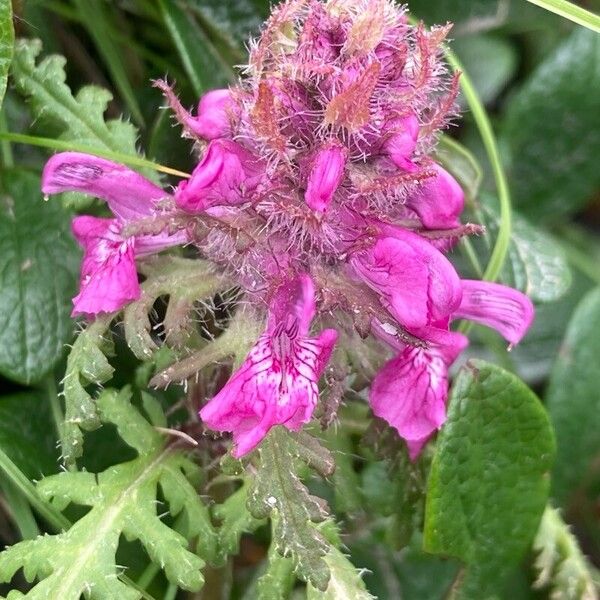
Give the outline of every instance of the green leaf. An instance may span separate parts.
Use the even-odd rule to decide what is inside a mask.
[[[597,462],[600,455],[600,440],[598,434],[600,427],[600,374],[596,366],[600,350],[600,288],[596,288],[585,296],[577,308],[568,327],[565,338],[552,371],[546,398],[546,402],[556,433],[558,453],[553,476],[553,495],[561,504],[595,472],[597,479]]]
[[[556,221],[584,206],[600,183],[600,174],[595,159],[600,153],[600,115],[596,100],[600,93],[600,73],[596,67],[600,59],[600,36],[578,27],[536,70],[508,106],[505,135],[512,154],[511,183],[516,202],[526,216],[547,221]]]
[[[472,80],[483,102],[487,104],[493,101],[506,86],[516,72],[518,56],[514,46],[505,38],[492,35],[473,35],[459,38],[453,42],[452,47],[461,60]],[[461,103],[464,107],[464,102],[461,97]]]
[[[48,399],[35,392],[24,392],[0,397],[0,447],[21,470],[32,479],[37,479],[43,474],[49,474],[57,471],[56,435]]]
[[[84,0],[74,0],[74,4],[84,26],[92,38],[97,49],[117,88],[127,105],[133,117],[139,125],[144,125],[144,120],[126,69],[122,59],[123,51],[115,42],[115,27],[110,18],[105,3],[101,2],[91,2]]]
[[[571,272],[564,253],[559,244],[548,234],[542,229],[531,224],[525,219],[517,214],[513,214],[512,232],[506,261],[500,276],[501,281],[524,292],[533,300],[537,302],[554,302],[563,296],[568,290],[572,282]],[[487,232],[495,239],[499,228],[499,217],[493,210],[485,210]]]
[[[224,87],[233,80],[234,76],[230,66],[219,53],[205,33],[185,7],[175,0],[157,0],[165,26],[171,36],[179,54],[184,68],[189,78],[195,93],[199,97],[204,92],[212,88]]]
[[[331,547],[328,553],[324,556],[324,560],[328,567],[331,575],[330,576],[329,583],[325,591],[320,591],[309,583],[307,586],[307,592],[306,596],[307,600],[337,600],[346,598],[354,600],[373,600],[374,598],[368,591],[357,570],[341,551],[336,548]]]
[[[0,373],[20,383],[30,384],[41,380],[63,354],[65,345],[72,336],[73,326],[70,316],[72,298],[76,289],[76,275],[79,269],[79,253],[69,231],[69,216],[58,202],[42,202],[39,179],[36,175],[22,170],[5,170],[0,176]]]
[[[429,552],[453,556],[463,561],[467,567],[458,598],[487,598],[502,581],[512,566],[518,564],[535,535],[548,496],[549,484],[548,472],[551,467],[554,453],[554,441],[549,421],[538,398],[515,376],[497,367],[481,361],[473,361],[460,371],[450,397],[448,419],[439,437],[429,477],[426,505],[424,549]]]
[[[8,73],[13,54],[14,36],[14,30],[12,20],[12,4],[11,0],[0,0],[0,105],[1,107],[4,94],[6,89]]]
[[[202,587],[202,559],[189,551],[187,539],[164,524],[157,514],[157,485],[161,486],[172,515],[182,515],[191,525],[190,532],[211,531],[208,514],[186,476],[195,468],[181,452],[165,446],[163,438],[130,404],[128,389],[120,393],[110,390],[103,393],[98,400],[102,420],[116,425],[120,435],[139,455],[134,460],[114,466],[97,475],[86,472],[65,472],[42,480],[38,487],[39,493],[61,510],[71,503],[89,507],[89,511],[65,532],[19,543],[0,554],[0,578],[7,582],[21,566],[27,580],[41,579],[24,597],[33,600],[52,598],[64,600],[78,600],[91,589],[96,600],[137,599],[141,594],[117,578],[119,569],[115,563],[115,555],[120,537],[139,539],[151,560],[162,567],[169,581],[184,589],[196,591]],[[207,521],[199,526],[198,519]]]
[[[555,509],[547,507],[542,519],[539,530],[534,541],[533,548],[537,555],[535,566],[538,573],[538,577],[535,583],[536,588],[551,589],[550,600],[593,600],[597,598],[596,591],[589,566],[579,547],[576,539]]]
[[[58,139],[93,148],[136,156],[138,153],[136,148],[137,132],[133,125],[120,119],[104,120],[104,113],[113,96],[107,90],[94,86],[85,86],[74,96],[66,83],[65,58],[58,55],[49,55],[36,65],[36,60],[41,51],[41,43],[37,40],[27,40],[21,39],[16,42],[12,71],[17,89],[30,100],[34,119],[42,119],[44,123],[50,123],[61,132]],[[88,206],[92,200],[78,193],[68,197],[80,207]],[[158,181],[155,170],[140,167],[139,172],[154,181]]]
[[[256,518],[265,518],[274,513],[277,519],[273,540],[280,555],[292,558],[298,576],[323,592],[329,584],[330,573],[328,565],[324,558],[330,548],[328,541],[312,524],[324,521],[329,516],[324,500],[310,494],[297,474],[299,459],[329,476],[334,468],[333,456],[305,433],[294,436],[279,426],[272,429],[260,446],[260,463],[248,501],[249,509]]]
[[[83,452],[83,438],[82,429],[93,430],[101,425],[95,402],[92,396],[85,388],[90,385],[100,386],[111,378],[114,370],[105,356],[112,352],[112,339],[106,337],[112,318],[106,316],[98,318],[79,334],[74,343],[69,354],[63,383],[63,393],[65,401],[65,420],[61,429],[61,442],[62,458],[67,465],[72,465]]]

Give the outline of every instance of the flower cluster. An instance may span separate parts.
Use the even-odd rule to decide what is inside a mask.
[[[475,227],[459,223],[464,201],[461,187],[431,156],[437,136],[453,114],[457,82],[440,59],[440,47],[449,27],[410,26],[402,9],[389,0],[289,0],[277,6],[251,50],[244,78],[232,89],[211,91],[202,98],[195,114],[185,111],[167,82],[157,81],[187,136],[197,141],[203,156],[190,177],[168,193],[123,166],[74,152],[55,155],[45,167],[42,186],[45,193],[74,190],[105,198],[115,218],[77,217],[72,228],[85,251],[80,293],[75,299],[75,315],[115,311],[140,295],[134,258],[177,244],[189,244],[233,279],[244,295],[244,306],[266,320],[266,328],[239,369],[199,414],[209,428],[233,433],[236,456],[247,454],[276,423],[295,430],[310,420],[319,398],[318,381],[329,360],[343,360],[344,350],[357,343],[376,344],[394,354],[373,379],[368,396],[374,413],[391,424],[406,441],[412,457],[416,457],[427,440],[444,422],[449,367],[468,343],[464,336],[449,329],[453,319],[469,319],[497,329],[512,345],[521,339],[533,319],[533,305],[522,293],[494,283],[461,280],[444,253]],[[150,217],[162,223],[167,216],[187,225],[133,236],[131,224]],[[311,321],[317,322],[321,333],[310,335]]]

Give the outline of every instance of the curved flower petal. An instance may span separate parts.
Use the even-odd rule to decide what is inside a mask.
[[[214,140],[209,145],[204,157],[193,173],[189,180],[181,182],[175,192],[175,199],[178,206],[185,211],[194,213],[201,212],[216,206],[235,206],[248,201],[248,193],[254,190],[260,181],[262,174],[253,155],[237,143],[227,140]]]
[[[517,344],[524,336],[533,322],[535,310],[531,300],[524,294],[510,287],[495,283],[473,280],[462,280],[463,295],[460,306],[454,313],[453,318],[465,318],[495,329],[511,344]]]
[[[435,229],[450,229],[460,224],[459,217],[464,207],[464,194],[462,189],[453,177],[435,162],[431,167],[436,173],[434,177],[425,180],[421,185],[407,200],[406,205],[417,213],[425,227]]]
[[[324,213],[332,200],[335,193],[344,177],[344,170],[346,161],[346,157],[342,148],[337,145],[332,145],[323,148],[317,153],[308,179],[308,183],[305,195],[305,201],[310,208],[319,213]]]
[[[264,437],[274,425],[281,424],[292,430],[296,430],[310,420],[318,399],[318,381],[332,352],[338,333],[333,330],[325,330],[316,338],[309,337],[301,331],[309,326],[300,322],[303,318],[312,317],[313,288],[306,283],[309,277],[303,276],[297,286],[292,285],[300,295],[300,299],[288,298],[288,312],[277,322],[271,313],[266,331],[251,350],[243,364],[222,389],[200,412],[201,419],[213,430],[232,432],[235,445],[234,455],[238,457],[250,452]],[[275,314],[281,314],[279,303],[282,299],[274,299]]]
[[[386,420],[408,444],[410,456],[414,460],[432,433],[441,427],[446,418],[446,403],[448,391],[448,368],[462,350],[466,347],[468,340],[462,334],[438,329],[430,328],[426,331],[420,332],[420,336],[429,336],[430,347],[426,349],[421,348],[407,347],[384,365],[372,382],[369,397],[372,408],[375,415]]]
[[[46,194],[53,194],[68,191],[74,191],[98,197],[106,201],[110,209],[117,218],[124,221],[139,219],[153,214],[157,202],[170,196],[165,191],[134,171],[125,166],[99,157],[77,152],[64,152],[53,155],[45,165],[42,176],[42,191]]]
[[[416,147],[419,131],[419,125],[417,117],[414,114],[409,116],[395,120],[391,127],[396,130],[389,138],[384,145],[384,149],[396,166],[403,170],[411,172],[416,168],[413,162],[410,160]]]
[[[381,295],[382,303],[398,321],[409,328],[418,328],[447,317],[459,307],[461,296],[460,280],[450,262],[426,240],[414,233],[402,229],[387,227],[384,232],[387,237],[380,237],[370,249],[356,253],[349,261],[364,282]]]
[[[137,275],[134,254],[134,238],[124,239],[120,234],[121,227],[115,219],[104,219],[88,216],[81,216],[73,219],[72,227],[75,237],[84,250],[84,255],[81,267],[80,292],[73,300],[74,306],[72,316],[81,315],[93,316],[100,313],[117,311],[129,302],[140,298],[140,288]]]

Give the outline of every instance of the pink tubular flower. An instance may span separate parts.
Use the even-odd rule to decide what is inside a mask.
[[[201,419],[213,430],[233,432],[235,446],[234,455],[239,458],[251,451],[265,436],[274,425],[281,424],[291,430],[297,430],[310,419],[318,399],[318,380],[331,354],[337,335],[336,330],[326,329],[314,338],[308,336],[309,325],[315,313],[313,281],[306,275],[302,275],[296,280],[279,288],[270,306],[267,329],[251,350],[243,364],[223,388],[200,412]]]
[[[74,235],[84,250],[80,282],[80,292],[74,299],[73,316],[81,314],[91,316],[120,309],[129,302],[139,298],[140,292],[134,257],[160,251],[187,241],[186,233],[147,235],[125,238],[122,234],[123,225],[136,220],[151,217],[159,212],[158,203],[170,195],[137,173],[123,166],[104,159],[76,152],[67,152],[54,155],[46,164],[42,177],[42,190],[46,195],[68,191],[77,191],[104,199],[117,219],[102,219],[88,216],[76,217],[72,225]]]
[[[416,348],[407,346],[395,357],[386,363],[376,376],[371,385],[369,400],[375,415],[387,421],[407,443],[411,459],[415,459],[431,434],[442,426],[446,418],[446,402],[448,390],[448,369],[460,353],[469,344],[467,338],[461,334],[433,328],[428,328],[429,348]]]
[[[316,156],[312,166],[305,195],[305,201],[310,208],[319,213],[324,213],[329,205],[336,191],[344,177],[344,170],[346,159],[344,151],[339,145],[331,145],[330,146],[320,149]]]
[[[460,186],[452,176],[438,164],[433,163],[432,168],[436,173],[434,177],[425,180],[415,193],[408,197],[406,205],[417,213],[425,227],[435,229],[449,229],[460,225],[459,218],[464,206],[464,194]]]
[[[215,206],[234,206],[242,204],[248,200],[247,194],[255,189],[260,181],[262,173],[255,158],[239,144],[228,140],[215,140],[210,143],[203,159],[194,171],[190,180],[181,182],[175,192],[175,199],[177,206],[186,211],[193,213],[202,212]]]
[[[411,172],[417,168],[411,160],[410,160],[416,147],[419,131],[419,125],[417,117],[414,114],[403,118],[394,120],[390,127],[396,131],[394,132],[385,143],[384,149],[396,166],[403,170]]]
[[[350,260],[351,265],[366,284],[380,294],[382,303],[401,324],[409,328],[419,328],[447,317],[458,308],[461,298],[461,288],[459,278],[450,262],[426,240],[418,235],[407,230],[387,227],[384,236],[380,237],[371,248],[356,253]]]
[[[84,255],[81,267],[80,286],[79,294],[73,299],[74,307],[71,315],[95,315],[102,312],[112,312],[119,309],[127,303],[140,298],[140,288],[137,277],[134,252],[134,238],[124,239],[121,235],[121,226],[116,219],[107,219],[88,216],[81,216],[73,219],[72,230],[78,242],[84,248]]]
[[[534,318],[534,307],[530,299],[522,293],[510,287],[495,283],[473,280],[461,280],[463,293],[461,304],[454,314],[454,318],[463,318],[474,321],[495,329],[511,344],[518,344],[529,328]]]
[[[99,157],[77,152],[64,152],[53,155],[45,165],[42,176],[42,191],[46,194],[53,194],[69,191],[79,192],[104,199],[115,216],[125,222],[152,215],[156,209],[156,204],[162,199],[168,198],[169,194],[139,174],[125,166]]]

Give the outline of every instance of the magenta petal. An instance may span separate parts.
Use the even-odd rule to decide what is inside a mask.
[[[237,143],[227,140],[214,140],[209,145],[205,155],[200,163],[195,169],[190,179],[180,183],[175,193],[175,199],[178,206],[185,211],[193,213],[203,212],[212,207],[219,206],[233,206],[241,204],[249,200],[248,194],[254,190],[260,181],[262,174],[258,162],[250,153]]]
[[[414,442],[427,437],[442,425],[446,416],[446,401],[448,388],[447,365],[439,354],[416,348],[408,348],[384,365],[371,384],[369,399],[375,415],[386,420],[394,428],[403,439]]]
[[[186,122],[186,127],[196,135],[205,139],[210,140],[222,137],[228,134],[231,129],[231,122],[238,112],[238,108],[232,97],[231,93],[229,89],[218,89],[207,92],[201,99],[198,106],[198,115],[195,117],[190,117]]]
[[[213,430],[232,432],[235,446],[234,455],[238,457],[250,452],[264,437],[273,426],[280,424],[294,431],[310,420],[318,399],[318,381],[330,357],[338,333],[333,330],[325,330],[316,338],[308,337],[301,319],[311,317],[314,310],[314,290],[308,276],[300,276],[297,284],[279,290],[272,304],[281,321],[270,312],[268,328],[251,350],[243,364],[216,396],[200,412],[201,419]],[[288,296],[287,312],[281,311],[281,296],[286,289],[294,292],[300,297]]]
[[[134,171],[125,166],[91,155],[75,152],[64,152],[53,155],[45,165],[42,176],[42,191],[46,194],[53,194],[68,191],[74,191],[98,197],[106,201],[114,215],[124,221],[135,220],[152,214],[157,201],[170,196],[165,191]]]
[[[121,237],[119,221],[86,216],[74,218],[72,225],[73,233],[84,250],[84,255],[81,268],[80,293],[73,299],[74,307],[72,316],[81,314],[91,316],[106,312],[112,312],[120,309],[129,302],[140,298],[140,289],[137,276],[134,254],[134,238],[125,239]]]
[[[355,254],[350,262],[363,281],[381,295],[382,303],[399,322],[410,328],[423,327],[434,321],[440,320],[450,315],[460,305],[461,291],[460,281],[451,263],[425,239],[409,231],[388,227],[384,233],[394,237],[382,237],[368,250]]]
[[[305,195],[305,200],[308,206],[315,211],[321,213],[325,212],[331,201],[336,191],[344,177],[344,172],[346,160],[344,150],[339,146],[333,145],[321,149],[317,154],[312,166]]]
[[[392,126],[395,131],[386,142],[384,147],[391,160],[401,169],[407,171],[413,171],[415,167],[414,163],[410,160],[416,147],[419,131],[419,124],[416,116],[411,115],[401,119],[397,119]]]
[[[535,311],[531,300],[524,294],[510,287],[495,283],[473,280],[462,280],[463,295],[460,306],[452,317],[468,319],[495,329],[511,344],[517,344],[524,336],[532,323]]]
[[[434,177],[425,180],[417,190],[406,200],[406,205],[417,213],[425,227],[435,229],[449,229],[460,225],[459,218],[464,206],[464,194],[461,187],[451,175],[440,166],[434,163],[431,168],[437,173]]]

